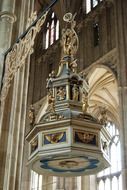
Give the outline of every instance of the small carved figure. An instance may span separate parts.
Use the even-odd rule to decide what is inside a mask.
[[[75,83],[72,89],[72,100],[77,101],[78,101],[79,97],[79,90],[76,84]]]
[[[53,97],[53,93],[52,89],[49,89],[48,96],[48,102],[49,110],[54,113],[55,111],[55,98]]]
[[[104,125],[105,127],[108,121],[107,116],[107,111],[105,107],[101,108],[101,116],[100,123]]]
[[[58,101],[65,100],[66,98],[66,92],[65,87],[59,87],[57,91],[57,95],[56,96]]]
[[[31,153],[35,151],[38,147],[38,139],[35,139],[31,144]]]
[[[76,61],[78,60],[74,60],[74,61],[70,63],[70,67],[73,73],[77,73],[77,65]]]
[[[54,78],[55,78],[55,73],[54,69],[51,73],[51,77]]]
[[[94,140],[95,136],[94,134],[86,133],[82,133],[78,132],[77,134],[79,138],[83,143],[87,143],[88,144],[92,142]]]
[[[107,142],[104,141],[103,144],[103,150],[106,150],[107,148]]]
[[[53,134],[47,135],[45,135],[45,138],[50,142],[52,143],[50,144],[58,143],[62,138],[64,134],[65,133],[62,132]]]
[[[94,138],[94,135],[92,134],[88,134],[84,133],[84,137],[83,135],[85,141],[87,142],[91,142]]]
[[[106,154],[108,154],[108,145],[106,141],[102,141],[102,147]]]
[[[71,34],[68,34],[65,39],[64,47],[64,51],[66,53],[64,54],[71,55]]]
[[[83,92],[82,102],[83,104],[82,105],[82,109],[83,113],[86,113],[88,109],[89,106],[88,101],[88,93]]]
[[[31,125],[34,125],[35,121],[35,109],[33,105],[31,105],[28,113],[29,121]]]

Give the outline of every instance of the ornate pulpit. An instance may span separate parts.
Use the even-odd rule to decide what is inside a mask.
[[[74,29],[76,23],[74,19],[75,17],[70,13],[66,13],[63,20],[67,23],[67,27],[63,29],[62,36],[62,41],[61,43],[63,48],[62,57],[59,64],[59,69],[57,75],[53,70],[52,72],[47,80],[47,99],[48,105],[45,113],[41,117],[38,123],[35,122],[30,132],[27,134],[26,139],[29,144],[29,153],[28,164],[30,168],[40,174],[46,174],[56,176],[78,176],[92,174],[96,173],[100,171],[109,166],[109,148],[110,136],[102,122],[101,122],[96,118],[92,116],[89,112],[89,86],[86,80],[82,75],[77,73],[77,61],[75,57],[78,47],[78,38],[76,33]]]

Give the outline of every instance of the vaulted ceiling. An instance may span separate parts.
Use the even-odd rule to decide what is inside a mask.
[[[119,124],[119,116],[118,109],[119,105],[118,96],[118,91],[117,82],[113,73],[108,70],[107,69],[102,67],[103,68],[95,68],[93,72],[89,75],[89,79],[88,79],[90,91],[89,92],[89,96],[90,110],[99,118],[100,110],[102,107],[107,109],[107,115],[109,119],[113,120]]]

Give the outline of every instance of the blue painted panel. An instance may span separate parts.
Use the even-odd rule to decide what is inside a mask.
[[[73,157],[69,158],[71,157],[64,156],[66,157],[63,156],[63,158],[59,157],[53,157],[49,159],[44,159],[40,160],[41,165],[39,166],[43,169],[45,169],[53,172],[64,173],[68,172],[75,173],[85,172],[87,170],[91,170],[95,168],[97,168],[99,161],[100,160],[95,159],[90,157],[90,158],[85,156]],[[72,160],[79,159],[84,160],[86,162],[87,160],[88,164],[87,166],[83,166],[82,164],[82,168],[80,165],[79,169],[76,165],[76,168],[68,168],[68,169],[61,167],[61,169],[59,164],[59,167],[57,163],[56,165],[55,167],[55,162],[53,166],[52,163],[52,162],[56,161],[58,163],[59,161],[60,163],[62,159],[62,161],[64,160],[66,161],[70,159],[74,159]]]
[[[66,142],[66,132],[57,132],[59,133],[55,133],[44,135],[44,145],[53,144],[59,143]],[[59,139],[57,139],[57,141],[53,143],[52,139],[52,135],[60,136],[61,133],[63,133],[62,137]],[[45,137],[48,136],[48,138]]]

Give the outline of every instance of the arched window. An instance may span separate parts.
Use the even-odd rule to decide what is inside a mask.
[[[40,175],[33,171],[31,171],[31,185],[30,190],[42,190],[42,175]]]
[[[47,24],[46,37],[45,45],[45,49],[47,49],[49,45],[49,21]]]
[[[119,132],[118,130],[113,123],[109,122],[106,128],[109,132],[112,138],[110,144],[110,148],[109,155],[110,153],[111,166],[108,168],[104,170],[97,175],[97,181],[98,187],[97,185],[97,190],[122,190],[121,167],[121,154],[120,145]]]
[[[57,40],[59,39],[59,22],[54,13],[54,11],[50,16],[47,22],[45,36],[45,49],[46,49],[51,45]]]
[[[99,4],[102,0],[86,0],[86,15],[88,13]]]

